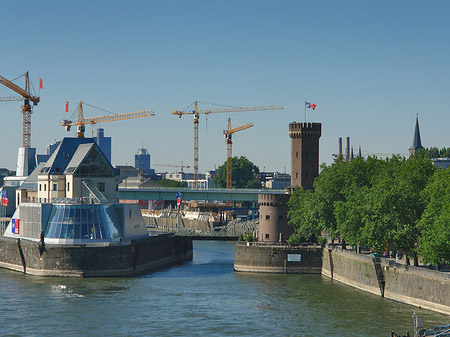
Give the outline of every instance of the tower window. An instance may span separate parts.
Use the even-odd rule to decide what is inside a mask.
[[[296,152],[296,158],[298,158],[298,152]]]
[[[270,235],[269,237],[269,234],[265,234],[265,239],[269,239]]]
[[[298,172],[296,172],[295,176],[296,174],[296,178],[298,178]]]
[[[266,220],[269,220],[270,219],[270,215],[266,215]]]

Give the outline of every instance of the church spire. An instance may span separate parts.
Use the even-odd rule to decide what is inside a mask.
[[[418,115],[417,113],[416,118],[415,130],[414,134],[412,146],[409,148],[409,152],[410,156],[414,154],[419,149],[423,148],[421,141],[419,125],[418,119]]]

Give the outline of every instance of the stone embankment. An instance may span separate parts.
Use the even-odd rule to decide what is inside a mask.
[[[322,274],[335,280],[362,290],[394,300],[421,307],[443,313],[450,314],[450,297],[446,294],[450,294],[450,274],[421,267],[416,267],[398,263],[393,260],[377,257],[373,257],[363,254],[358,254],[353,251],[342,249],[338,247],[324,249],[323,255]]]
[[[267,244],[238,242],[236,246],[234,269],[241,272],[294,273],[312,273],[319,274],[370,293],[401,302],[443,313],[450,314],[450,273],[441,272],[421,267],[416,267],[398,263],[394,260],[361,254],[336,246],[328,248],[322,248],[318,246],[303,246],[271,245]]]

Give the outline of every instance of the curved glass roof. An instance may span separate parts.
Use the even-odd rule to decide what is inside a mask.
[[[100,204],[55,204],[53,208],[47,227],[45,234],[45,238],[71,239],[94,240],[105,240],[119,238],[120,234],[118,229],[113,222],[107,212],[104,205]]]

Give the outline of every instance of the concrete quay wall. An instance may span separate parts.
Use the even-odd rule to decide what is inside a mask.
[[[322,275],[343,283],[368,292],[401,302],[439,312],[447,314],[450,314],[450,297],[446,294],[450,293],[450,276],[445,273],[418,267],[403,265],[387,259],[381,258],[375,258],[359,254],[352,251],[335,248],[331,249],[324,249],[323,256]]]
[[[298,246],[276,245],[252,243],[246,243],[238,242],[235,249],[235,253],[234,270],[240,272],[256,272],[279,273],[299,273],[320,274],[322,267],[322,248],[318,246]]]
[[[187,238],[181,238],[170,235],[150,237],[121,244],[108,246],[88,245],[46,245],[42,247],[38,246],[36,242],[4,238],[0,238],[0,267],[35,275],[50,276],[94,277],[101,276],[128,276],[146,273],[159,268],[168,267],[192,259],[192,240]]]

